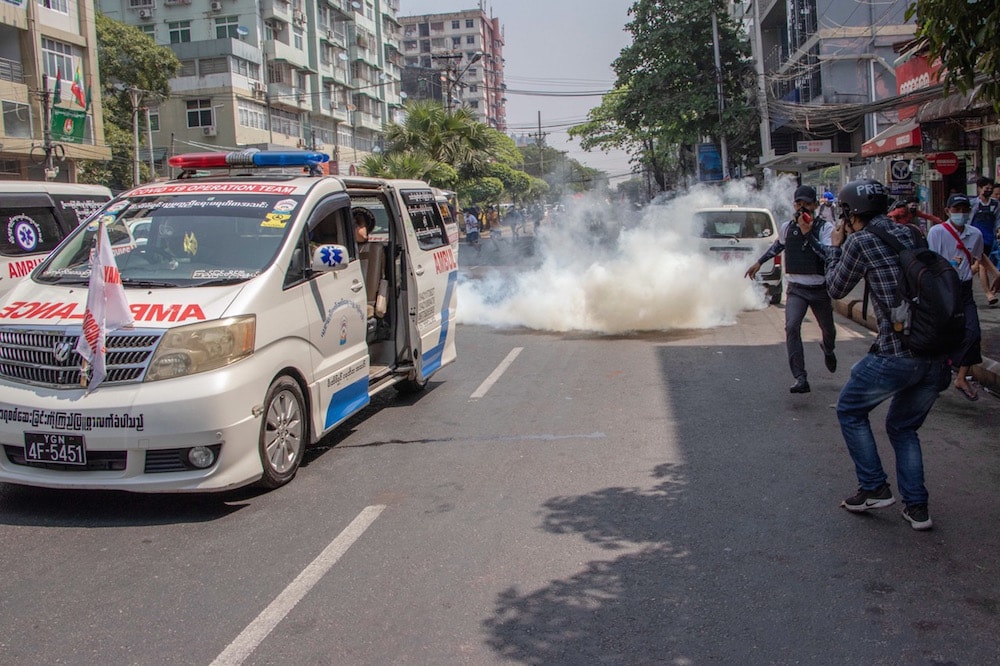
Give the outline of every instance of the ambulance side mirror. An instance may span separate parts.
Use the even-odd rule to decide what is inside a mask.
[[[346,247],[339,245],[329,244],[331,245],[324,245],[314,246],[311,267],[314,272],[323,272],[338,271],[347,267],[349,262],[349,255]]]

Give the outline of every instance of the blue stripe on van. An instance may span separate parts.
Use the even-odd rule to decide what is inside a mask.
[[[423,354],[421,371],[424,378],[428,377],[440,368],[449,328],[449,306],[452,299],[452,295],[457,284],[458,272],[453,270],[449,275],[446,291],[442,306],[441,317],[441,329],[438,344]]]
[[[368,377],[364,376],[363,378],[334,393],[327,408],[325,424],[325,428],[329,428],[353,414],[368,404],[370,400],[368,393]]]

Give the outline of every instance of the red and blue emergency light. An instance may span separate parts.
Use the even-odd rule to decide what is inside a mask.
[[[330,160],[329,155],[323,152],[307,151],[269,151],[247,150],[245,151],[190,153],[169,157],[168,164],[172,167],[186,170],[241,167],[315,167]]]

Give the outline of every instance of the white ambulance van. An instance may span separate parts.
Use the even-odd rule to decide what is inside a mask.
[[[18,282],[24,279],[43,258],[76,227],[113,198],[111,191],[105,186],[60,183],[54,182],[0,181],[0,222],[3,226],[0,235],[0,295],[10,290]]]
[[[184,170],[181,179],[139,187],[116,198],[99,216],[76,230],[25,280],[0,301],[0,482],[57,488],[103,488],[144,492],[215,491],[256,482],[273,489],[295,476],[306,446],[319,440],[389,386],[401,392],[421,391],[435,372],[455,360],[456,257],[432,190],[425,182],[301,175],[329,158],[320,152],[246,152],[176,156],[169,163]],[[105,223],[135,326],[109,332],[106,347],[107,378],[92,390],[81,388],[81,359],[75,350],[86,306],[91,256],[99,220]],[[367,243],[356,242],[352,211],[382,219],[384,230]],[[226,176],[195,177],[194,172],[227,167]],[[295,168],[295,175],[263,171],[265,166]],[[130,230],[143,223],[145,242],[137,243]]]

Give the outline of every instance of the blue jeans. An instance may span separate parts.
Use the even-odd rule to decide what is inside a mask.
[[[950,383],[950,373],[946,362],[925,359],[879,356],[870,353],[853,366],[850,378],[841,391],[837,406],[837,413],[844,439],[855,466],[860,488],[873,491],[888,480],[879,457],[868,414],[878,405],[891,398],[885,424],[888,437],[895,452],[897,483],[903,502],[907,504],[926,504],[929,496],[924,483],[921,447],[917,432],[938,396]]]

